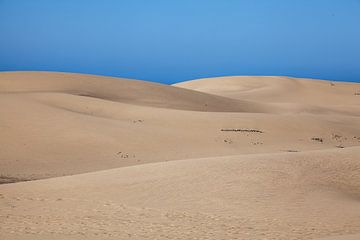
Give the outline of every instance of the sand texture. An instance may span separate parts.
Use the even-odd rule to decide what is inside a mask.
[[[348,240],[360,239],[360,84],[284,77],[225,77],[202,79],[167,85],[136,80],[80,74],[45,72],[1,72],[0,77],[0,206],[0,239],[12,240],[83,239],[252,239],[293,240],[297,239]]]

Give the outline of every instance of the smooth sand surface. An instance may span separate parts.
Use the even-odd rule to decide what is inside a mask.
[[[0,185],[0,239],[247,239],[358,239],[360,232],[360,93],[360,84],[280,77],[230,77],[194,80],[171,86],[141,81],[90,75],[43,72],[2,72],[0,76],[0,182],[5,184]]]
[[[333,237],[329,237],[318,239],[319,240],[356,240],[360,239],[360,234],[357,234],[353,235],[349,235],[339,236]]]

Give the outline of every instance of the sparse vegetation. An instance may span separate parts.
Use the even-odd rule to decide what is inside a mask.
[[[119,154],[121,158],[129,158],[129,154],[127,153],[125,153],[121,151],[120,150],[117,154],[118,156]],[[134,155],[133,155],[134,157],[136,156]]]
[[[14,177],[2,175],[0,175],[0,184],[14,183],[18,182],[27,181],[29,181],[33,179],[28,179],[24,178]]]
[[[332,139],[333,139],[337,141],[341,141],[342,136],[337,134],[332,134]]]
[[[318,137],[314,137],[312,138],[311,139],[311,140],[316,141],[321,143],[325,142],[323,140],[323,138]]]
[[[221,129],[221,131],[232,132],[245,132],[260,133],[264,133],[263,131],[254,129]]]
[[[140,119],[138,120],[133,120],[133,123],[141,123],[145,121],[141,119]]]

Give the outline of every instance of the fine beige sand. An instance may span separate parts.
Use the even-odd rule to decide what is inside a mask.
[[[360,239],[360,84],[284,77],[226,77],[195,80],[176,84],[172,86],[142,81],[90,75],[46,72],[1,72],[0,77],[0,177],[0,224],[0,239],[76,239],[306,239],[345,240]]]

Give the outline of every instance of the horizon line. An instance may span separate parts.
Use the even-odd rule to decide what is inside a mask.
[[[137,78],[125,77],[114,75],[106,75],[94,73],[79,72],[63,71],[56,71],[36,70],[0,70],[0,73],[4,73],[23,72],[23,73],[30,72],[54,73],[73,74],[90,75],[104,77],[120,78],[130,80],[135,80],[139,81],[152,82],[167,85],[171,85],[179,83],[198,80],[203,79],[226,78],[227,77],[278,77],[289,78],[309,80],[322,81],[334,82],[351,83],[355,83],[360,84],[360,81],[353,81],[334,79],[325,79],[310,77],[300,77],[288,75],[215,75],[189,79],[177,81],[170,83],[159,82],[154,80],[141,79]]]

